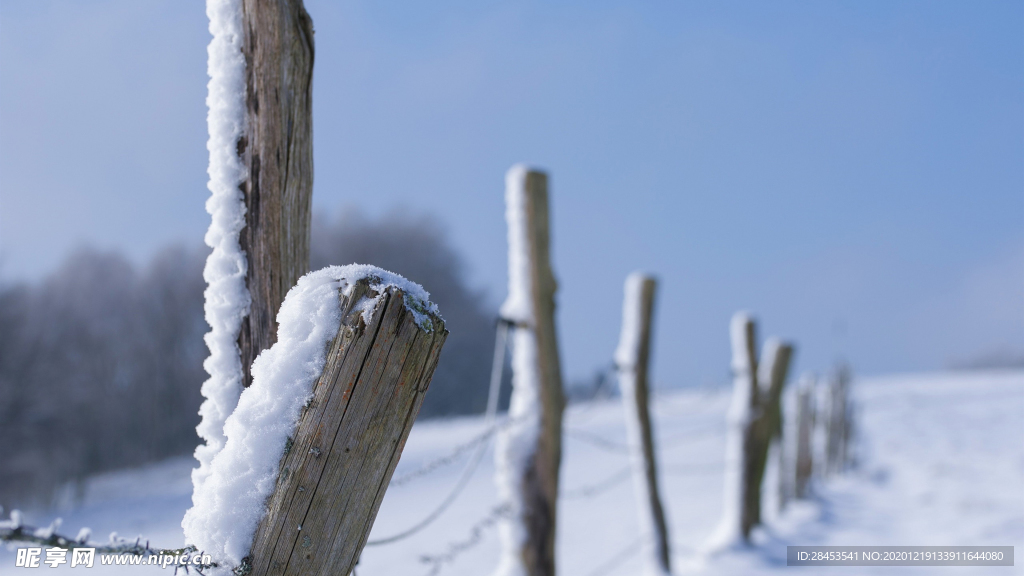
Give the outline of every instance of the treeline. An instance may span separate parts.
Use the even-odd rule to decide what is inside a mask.
[[[46,500],[60,485],[98,472],[143,464],[175,455],[188,454],[196,447],[200,387],[206,376],[201,364],[206,356],[202,269],[207,251],[202,248],[171,247],[161,252],[140,271],[120,254],[83,249],[70,256],[60,268],[39,283],[0,287],[0,504],[7,508]],[[377,264],[423,284],[442,311],[451,332],[420,415],[426,417],[480,412],[485,404],[495,317],[482,293],[468,288],[459,256],[447,242],[441,228],[430,218],[398,215],[370,221],[351,211],[336,219],[316,218],[311,247],[312,268],[356,262]]]

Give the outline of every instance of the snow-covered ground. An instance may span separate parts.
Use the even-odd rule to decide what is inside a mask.
[[[709,556],[701,551],[721,514],[726,391],[682,391],[658,395],[654,407],[662,484],[673,545],[673,564],[675,573],[724,574],[764,574],[785,570],[786,544],[858,545],[1013,545],[1024,551],[1024,371],[904,375],[860,380],[853,387],[858,409],[858,469],[818,487],[816,500],[794,504],[759,535],[756,547]],[[628,468],[622,407],[615,400],[574,406],[567,412],[558,541],[559,573],[584,576],[637,574],[641,565],[636,552],[639,532]],[[124,537],[142,534],[158,547],[182,544],[181,517],[190,504],[192,458],[180,458],[142,469],[98,476],[87,482],[81,502],[59,511],[27,513],[26,520],[39,526],[55,515],[64,517],[63,532],[75,534],[80,526],[90,526],[97,538],[115,530]],[[488,453],[460,498],[432,526],[398,543],[366,548],[356,572],[361,576],[431,573],[432,566],[421,559],[455,551],[450,560],[436,565],[438,575],[486,575],[494,568],[499,548],[494,526],[484,520],[498,503],[493,480],[493,455]],[[473,451],[466,451],[457,462],[388,490],[370,540],[398,533],[427,515],[451,489]],[[450,452],[485,428],[479,418],[417,423],[396,474],[396,478]],[[957,574],[1024,574],[1019,561],[1016,567],[926,569]],[[846,568],[830,569],[846,575],[921,572],[920,568]],[[0,574],[16,573],[13,551],[0,550]],[[89,573],[123,572],[131,568],[95,567]]]

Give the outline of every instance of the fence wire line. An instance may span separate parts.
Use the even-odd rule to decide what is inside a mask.
[[[497,413],[497,409],[503,372],[509,322],[499,317],[497,328],[488,395],[485,413],[485,421],[493,422]],[[403,485],[416,478],[427,475],[435,470],[453,463],[465,452],[475,447],[478,443],[485,442],[500,428],[496,425],[492,425],[483,432],[469,441],[457,446],[449,453],[416,469],[391,480],[388,487],[397,487]]]
[[[484,531],[494,526],[501,519],[509,516],[511,512],[511,506],[507,503],[495,507],[483,518],[472,526],[469,537],[463,541],[450,543],[446,552],[436,555],[421,555],[420,561],[431,565],[431,569],[426,576],[436,576],[444,565],[452,562],[461,554],[479,544],[482,540]]]
[[[486,430],[470,440],[456,447],[449,453],[432,461],[428,462],[417,469],[403,474],[390,480],[389,487],[399,487],[416,479],[427,475],[441,468],[457,462],[462,455],[483,443],[487,442],[505,424],[489,426]]]
[[[592,497],[604,492],[627,479],[631,476],[632,466],[627,466],[603,480],[597,483],[591,485],[564,491],[559,494],[559,498],[571,499]]]
[[[587,576],[603,576],[613,570],[639,551],[647,536],[641,535],[623,548],[607,561],[596,569],[590,572]]]
[[[631,450],[629,446],[624,443],[611,440],[587,430],[576,428],[565,428],[563,432],[565,437],[581,441],[610,452],[622,454],[628,454]],[[656,448],[659,452],[665,450],[694,441],[711,436],[718,425],[713,426],[698,427],[692,430],[674,434],[656,442]]]
[[[497,409],[497,397],[499,393],[507,346],[507,332],[511,323],[500,317],[496,329],[496,340],[485,420],[490,428],[482,435],[467,444],[476,446],[476,451],[467,464],[455,485],[444,500],[429,514],[424,519],[405,530],[387,537],[368,541],[365,546],[385,545],[402,540],[413,535],[432,523],[456,500],[466,486],[484,456],[490,439],[499,428],[506,426],[511,422],[507,417],[501,425],[495,424]],[[404,483],[423,475],[457,458],[454,453],[423,468],[400,479]],[[460,453],[465,450],[456,450]]]

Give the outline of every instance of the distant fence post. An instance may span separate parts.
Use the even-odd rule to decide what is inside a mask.
[[[727,419],[726,454],[726,469],[724,481],[725,502],[723,518],[712,540],[712,545],[726,546],[737,540],[747,541],[753,528],[761,522],[761,498],[762,486],[769,449],[773,440],[778,440],[781,433],[782,419],[780,401],[792,354],[792,346],[772,338],[766,344],[760,366],[756,354],[756,323],[747,312],[737,312],[731,321],[732,367],[734,382],[734,392]]]
[[[648,374],[651,345],[651,332],[656,280],[640,273],[634,273],[626,278],[620,341],[615,357],[623,400],[635,490],[637,496],[641,530],[650,532],[651,541],[647,543],[646,573],[659,576],[670,574],[670,547],[665,516],[659,493],[656,469],[656,460],[649,406]]]
[[[276,487],[267,504],[267,510],[256,531],[248,560],[251,576],[286,574],[349,574],[361,553],[436,366],[447,332],[441,319],[431,315],[429,331],[419,325],[406,305],[404,292],[391,286],[377,295],[365,280],[358,281],[348,297],[341,295],[342,326],[330,345],[324,370],[314,386],[313,395],[299,419],[293,438],[282,459]],[[364,322],[363,296],[379,297],[368,324]]]
[[[827,401],[826,442],[826,472],[831,475],[843,472],[847,467],[849,459],[848,447],[852,426],[850,419],[851,408],[848,397],[850,376],[849,369],[844,365],[839,365],[828,381]]]
[[[757,382],[758,391],[756,405],[751,424],[752,449],[750,479],[745,485],[747,489],[744,509],[748,511],[747,519],[750,524],[745,524],[744,536],[747,537],[751,528],[761,523],[762,501],[762,486],[771,446],[781,440],[782,424],[781,397],[793,351],[792,346],[774,338],[769,338],[764,345]]]
[[[513,380],[507,426],[499,433],[496,451],[496,481],[500,496],[509,506],[509,515],[498,523],[503,547],[497,575],[551,576],[555,574],[555,542],[558,484],[561,455],[561,434],[564,399],[554,317],[556,283],[550,263],[548,180],[546,173],[515,165],[508,173],[506,179],[506,212],[509,242],[509,295],[501,310],[502,316],[513,325],[512,356]]]
[[[723,516],[717,529],[711,540],[711,545],[715,547],[732,545],[738,540],[745,540],[749,533],[750,519],[746,504],[747,484],[751,477],[752,464],[750,458],[752,452],[751,426],[758,393],[757,386],[756,325],[752,317],[746,312],[738,312],[731,318],[730,335],[732,353],[731,366],[733,381],[733,393],[727,416],[727,429],[726,433]]]
[[[815,378],[813,374],[807,374],[801,379],[796,398],[796,430],[794,466],[794,496],[798,499],[804,499],[808,497],[811,477],[814,469],[813,456],[813,435],[815,416],[814,408],[815,388]]]

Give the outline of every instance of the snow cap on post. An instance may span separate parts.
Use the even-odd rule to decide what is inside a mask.
[[[630,369],[636,366],[641,344],[640,337],[642,333],[641,327],[643,310],[642,293],[645,282],[656,280],[653,276],[644,272],[636,271],[627,276],[624,287],[623,316],[619,343],[614,356],[616,366],[620,369]]]
[[[253,383],[241,393],[236,408],[223,425],[227,443],[213,459],[206,482],[196,487],[193,497],[194,506],[186,512],[183,522],[186,542],[209,554],[222,566],[236,567],[249,552],[257,526],[266,512],[267,501],[278,484],[279,466],[303,409],[311,399],[314,385],[324,370],[330,343],[338,336],[342,318],[340,296],[350,296],[357,283],[366,279],[375,296],[364,296],[349,309],[362,314],[363,323],[369,324],[378,302],[389,287],[404,292],[404,307],[423,331],[430,332],[443,325],[436,306],[429,302],[429,295],[421,286],[380,268],[364,265],[335,266],[307,274],[287,294],[277,318],[279,324],[278,341],[256,359],[252,367]]]
[[[526,190],[526,180],[531,168],[522,164],[517,164],[506,173],[506,189],[505,193],[508,247],[508,295],[500,310],[501,316],[513,322],[527,324],[532,323],[533,312],[531,304],[532,282],[533,284],[529,238]]]

